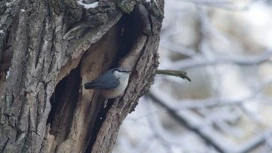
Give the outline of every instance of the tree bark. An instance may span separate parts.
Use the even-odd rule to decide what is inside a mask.
[[[155,9],[163,10],[163,0],[157,0],[158,8],[151,7],[141,8],[143,6],[140,1],[135,2],[122,0],[115,1],[100,0],[98,7],[87,10],[72,0],[57,1],[53,0],[12,0],[14,1],[4,0],[0,3],[0,96],[0,152],[8,153],[31,152],[59,152],[76,152],[108,153],[112,151],[121,124],[124,119],[136,106],[139,98],[148,90],[153,81],[158,64],[158,56],[157,52],[162,21]],[[123,96],[107,102],[96,91],[83,89],[83,84],[94,79],[111,67],[118,67],[120,66],[132,69],[129,84]]]

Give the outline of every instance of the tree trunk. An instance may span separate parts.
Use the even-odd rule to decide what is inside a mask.
[[[0,5],[0,96],[0,152],[10,153],[33,152],[72,152],[77,153],[82,152],[105,153],[112,151],[120,126],[125,117],[132,111],[137,104],[138,100],[149,88],[152,83],[158,63],[158,56],[157,52],[159,41],[159,35],[162,21],[156,10],[163,10],[163,0],[159,0],[155,6],[148,7],[146,1],[144,6],[138,2],[122,0],[101,0],[96,8],[86,9],[73,0],[38,0],[34,1],[28,0],[1,0]],[[83,84],[94,79],[110,68],[120,66],[132,69],[129,84],[123,96],[107,102],[96,91],[83,89]]]

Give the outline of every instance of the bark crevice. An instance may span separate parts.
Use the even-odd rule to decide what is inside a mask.
[[[81,82],[81,78],[79,69],[77,66],[77,68],[73,70],[64,78],[56,85],[54,92],[51,97],[50,100],[52,107],[47,120],[47,124],[50,124],[51,126],[49,133],[53,135],[57,138],[58,143],[60,143],[64,141],[68,136],[68,134],[70,130],[69,128],[71,124],[73,116],[76,106],[78,99],[79,91]]]

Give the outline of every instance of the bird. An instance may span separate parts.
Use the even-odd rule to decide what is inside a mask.
[[[128,84],[128,82],[130,74],[131,71],[123,68],[113,68],[105,73],[101,76],[90,82],[84,84],[84,88],[87,89],[93,89],[102,91],[99,93],[104,97],[108,99],[113,99],[121,95],[125,90]]]

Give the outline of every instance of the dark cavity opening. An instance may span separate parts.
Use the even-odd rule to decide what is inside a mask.
[[[69,133],[69,131],[73,116],[76,106],[78,99],[79,91],[81,83],[81,78],[79,68],[78,66],[77,68],[71,71],[69,75],[62,79],[57,85],[55,89],[53,94],[50,99],[50,102],[52,106],[47,120],[47,124],[51,124],[51,129],[50,133],[54,135],[58,135],[58,141],[64,141]]]
[[[111,68],[115,68],[118,67],[118,62],[130,52],[138,36],[142,34],[142,27],[136,12],[132,12],[134,13],[127,15],[123,15],[122,19],[116,24],[121,28],[120,33],[120,40],[121,38],[120,45],[120,49],[111,67]],[[96,118],[93,128],[92,132],[90,135],[90,140],[89,140],[85,150],[83,151],[86,153],[92,152],[92,148],[97,139],[97,135],[103,123],[106,118],[107,113],[112,106],[114,102],[114,100],[109,100],[106,105],[105,107],[100,107],[100,110]],[[99,102],[103,104],[103,100]]]

